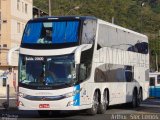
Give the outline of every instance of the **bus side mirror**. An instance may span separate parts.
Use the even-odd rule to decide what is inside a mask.
[[[75,64],[80,64],[81,52],[83,46],[79,46],[75,51],[74,58],[75,56]]]
[[[75,63],[76,64],[80,64],[81,51],[81,49],[79,48],[77,48],[74,55]]]

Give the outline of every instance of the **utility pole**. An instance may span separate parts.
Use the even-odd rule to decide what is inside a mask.
[[[114,15],[112,18],[112,24],[114,24]]]
[[[49,0],[49,16],[53,15],[51,13],[51,0]]]
[[[141,19],[140,23],[141,21],[140,30],[141,34],[142,32],[142,27],[143,27],[142,23],[143,25],[142,21],[143,15],[142,17],[142,12],[144,5],[145,7],[145,2],[142,2],[141,4],[141,8],[140,15],[141,13],[141,18],[139,19]]]
[[[157,73],[159,71],[158,64],[158,56],[156,52],[155,51],[156,57],[156,67]]]

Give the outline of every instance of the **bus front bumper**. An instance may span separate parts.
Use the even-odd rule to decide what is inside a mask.
[[[33,101],[22,98],[19,98],[18,105],[18,109],[21,110],[78,110],[87,109],[91,107],[91,103],[90,105],[78,105],[74,103],[78,101],[75,101],[71,98],[73,97],[69,98],[66,98],[61,100],[51,101]]]

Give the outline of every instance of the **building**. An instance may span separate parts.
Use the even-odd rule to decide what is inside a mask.
[[[35,6],[33,6],[33,18],[43,17],[48,16],[48,13],[42,10]]]
[[[15,91],[15,85],[18,77],[17,72],[17,68],[18,64],[17,59],[18,61],[18,55],[13,55],[13,59],[15,64],[13,66],[9,66],[7,62],[7,55],[9,50],[14,47],[19,46],[20,42],[22,37],[23,31],[28,20],[32,18],[33,14],[33,0],[0,0],[0,96],[6,94],[6,89],[5,85],[6,81],[4,76],[8,75],[7,76],[9,81],[9,86],[10,84],[11,91]]]

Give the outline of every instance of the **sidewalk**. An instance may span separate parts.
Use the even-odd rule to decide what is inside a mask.
[[[15,108],[16,106],[16,93],[13,88],[10,88],[10,90],[9,97],[10,95],[9,100],[9,104],[10,108]],[[2,104],[7,101],[6,92],[7,91],[4,91],[0,93],[0,109],[4,109],[3,105]]]
[[[10,98],[9,101],[9,108],[16,108],[16,98]],[[7,101],[6,98],[0,98],[0,109],[5,109],[2,104]]]
[[[146,100],[145,100],[142,105],[144,104],[147,105],[155,106],[160,107],[160,98],[150,98]]]

